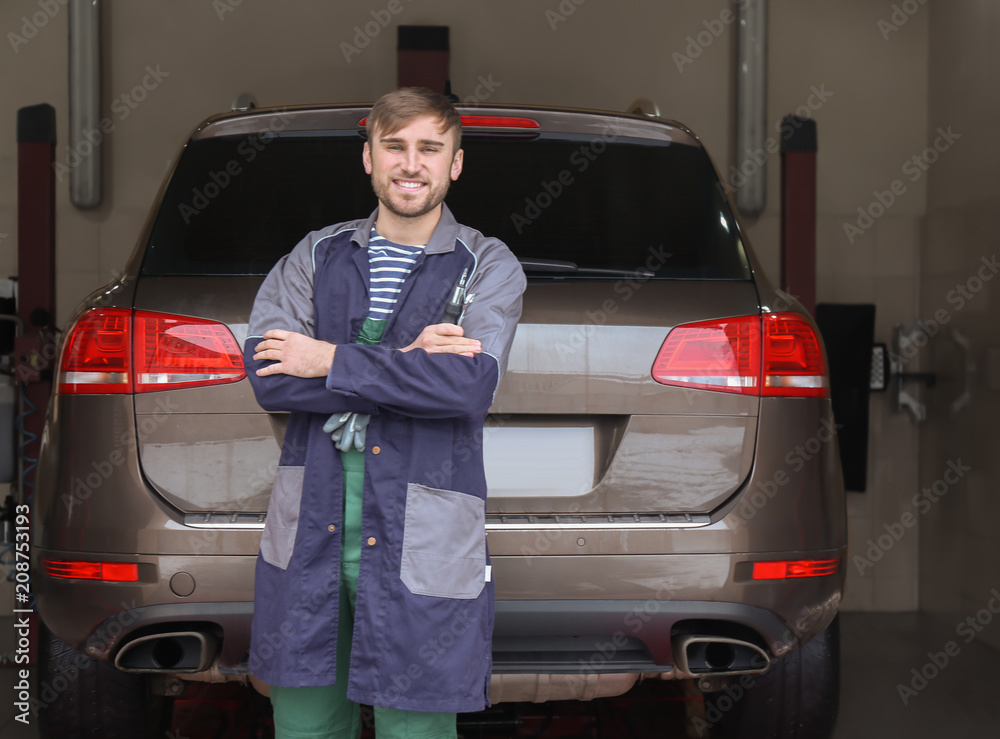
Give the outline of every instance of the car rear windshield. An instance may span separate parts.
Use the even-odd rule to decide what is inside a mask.
[[[453,183],[446,200],[459,222],[504,241],[521,260],[529,277],[544,279],[596,279],[624,272],[658,278],[749,279],[750,273],[736,224],[716,175],[705,152],[698,147],[617,136],[613,141],[585,136],[543,134],[532,138],[467,136],[463,141],[466,162],[460,179]],[[222,137],[192,141],[184,150],[157,215],[143,263],[143,275],[263,274],[309,232],[335,223],[367,217],[377,203],[361,163],[362,137],[353,133]]]

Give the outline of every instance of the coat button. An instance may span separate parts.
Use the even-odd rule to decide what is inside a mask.
[[[370,546],[374,546],[376,543],[376,538],[374,537],[369,537],[367,540],[367,544]]]
[[[335,532],[336,528],[337,527],[333,524],[330,524],[328,527],[328,531],[332,533]]]
[[[375,456],[376,455],[380,454],[381,451],[380,446],[377,446],[377,445],[372,447],[372,452]]]

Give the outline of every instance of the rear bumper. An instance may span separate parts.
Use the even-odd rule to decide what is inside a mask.
[[[740,490],[698,526],[599,524],[543,515],[525,526],[516,522],[492,528],[488,536],[497,595],[496,658],[497,670],[531,672],[579,669],[579,661],[605,660],[609,639],[617,657],[600,670],[666,671],[673,662],[671,632],[694,627],[723,636],[735,628],[776,656],[814,637],[831,621],[840,605],[845,573],[846,516],[835,437],[818,434],[803,441],[802,429],[823,428],[829,405],[802,402],[779,406],[775,399],[761,400],[760,421],[770,432],[758,435],[755,468]],[[80,459],[112,460],[105,436],[81,433],[86,403],[71,413],[55,413],[43,448],[33,521],[34,587],[41,616],[56,636],[96,658],[113,658],[123,643],[149,630],[206,627],[220,636],[219,671],[242,669],[248,645],[259,529],[197,528],[150,490],[134,453],[125,454],[122,465],[94,465],[95,483],[80,479],[57,453],[63,428],[69,423]],[[51,578],[37,565],[39,558],[137,563],[141,580],[135,584]],[[835,575],[784,581],[752,581],[747,572],[752,561],[841,558],[841,568]],[[128,397],[107,402],[108,427],[135,429],[135,411]],[[648,509],[648,490],[637,501],[637,508]]]
[[[843,567],[836,575],[798,580],[757,582],[740,579],[749,555],[704,555],[576,556],[573,563],[563,556],[493,557],[497,593],[494,651],[494,673],[670,673],[675,663],[671,642],[680,633],[698,633],[743,638],[777,657],[811,639],[831,622],[841,602]],[[147,556],[97,555],[92,559],[137,562],[140,574],[139,583],[114,583],[54,578],[35,568],[38,609],[54,634],[92,658],[113,661],[121,646],[137,636],[180,629],[201,630],[216,635],[220,645],[216,666],[222,674],[244,675],[253,610],[252,596],[255,556]],[[54,559],[80,559],[80,554],[36,550],[36,556]],[[179,596],[173,589],[188,578],[196,584],[190,596]],[[845,552],[788,553],[791,557],[829,558]],[[586,579],[567,579],[568,566],[590,573]]]
[[[175,556],[129,555],[54,551],[37,547],[33,550],[33,583],[38,611],[49,629],[62,640],[95,659],[111,660],[121,645],[137,635],[153,630],[203,626],[219,634],[223,645],[220,654],[219,668],[236,668],[245,661],[252,617],[255,556]],[[77,560],[137,563],[139,582],[108,582],[51,577],[39,566],[42,558],[60,561]]]
[[[843,598],[845,550],[756,554],[730,554],[492,557],[497,598],[494,637],[495,671],[537,671],[543,661],[555,673],[559,663],[578,666],[581,659],[589,663],[591,652],[604,655],[610,642],[629,669],[615,669],[610,660],[597,660],[605,671],[659,672],[675,663],[670,642],[679,633],[697,633],[744,638],[778,657],[812,639],[834,619]],[[835,575],[785,580],[753,581],[749,576],[753,561],[840,558],[841,566]],[[552,651],[565,653],[562,658],[553,658]]]
[[[676,635],[686,633],[726,636],[738,635],[772,653],[782,654],[798,646],[799,642],[779,616],[771,612],[745,604],[703,601],[503,601],[497,603],[493,645],[493,674],[515,673],[569,674],[590,673],[672,673],[677,663],[673,649]]]

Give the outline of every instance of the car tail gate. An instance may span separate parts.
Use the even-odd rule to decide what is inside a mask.
[[[649,281],[599,324],[576,321],[614,289],[614,281],[603,282],[531,284],[525,296],[524,310],[508,366],[485,433],[484,443],[492,512],[510,514],[707,514],[735,492],[750,473],[755,445],[761,381],[761,331],[744,331],[724,343],[728,357],[717,341],[698,350],[715,362],[740,360],[746,375],[720,379],[717,387],[706,387],[705,368],[697,369],[699,382],[666,384],[655,373],[675,331],[686,337],[691,327],[733,324],[733,318],[696,321],[712,309],[737,316],[735,322],[760,327],[759,305],[753,283],[737,281],[712,283],[710,304],[705,298],[708,286],[690,281]],[[692,373],[689,356],[682,370]]]
[[[467,112],[463,141],[467,163],[446,200],[458,221],[504,241],[520,260],[529,282],[508,369],[483,436],[493,511],[510,514],[703,515],[718,508],[747,478],[753,466],[761,396],[786,395],[806,400],[826,393],[822,356],[810,324],[793,314],[761,315],[760,300],[735,216],[708,156],[690,131],[661,121],[567,111],[480,109]],[[303,129],[294,121],[275,134],[230,183],[194,213],[185,205],[211,174],[240,159],[250,118],[207,125],[188,143],[165,193],[143,259],[128,336],[116,324],[126,317],[112,314],[87,346],[81,346],[71,385],[83,394],[99,386],[134,395],[142,472],[160,495],[186,512],[263,512],[284,429],[283,416],[262,412],[231,353],[242,344],[254,295],[268,269],[310,231],[364,215],[376,204],[358,158],[363,110],[331,112],[329,124]],[[131,347],[132,365],[121,367],[121,347]],[[191,316],[200,320],[176,325],[172,316]]]
[[[153,277],[142,280],[136,293],[135,308],[94,307],[80,315],[67,334],[56,383],[60,396],[130,395],[135,411],[135,441],[145,480],[168,502],[186,512],[218,512],[254,514],[265,512],[279,447],[272,423],[256,402],[241,359],[248,312],[261,278],[229,276],[219,278]]]

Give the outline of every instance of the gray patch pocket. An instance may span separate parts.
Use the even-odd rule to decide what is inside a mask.
[[[293,552],[298,523],[304,480],[304,466],[278,466],[270,500],[266,522],[259,551],[266,562],[282,569],[287,568]]]
[[[486,558],[485,535],[485,504],[479,497],[459,492],[435,489],[409,482],[407,490],[400,578],[412,594],[459,599],[475,599],[484,588]]]

